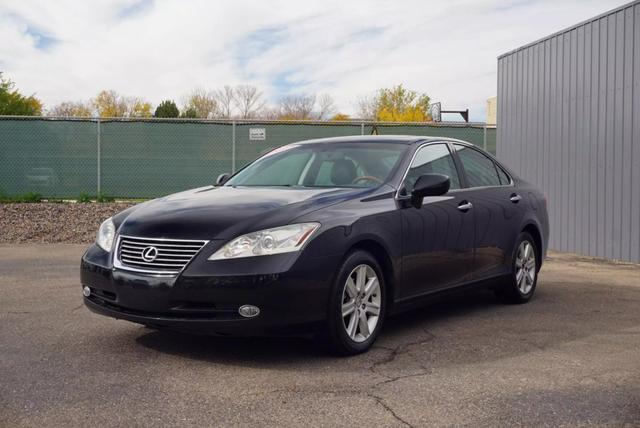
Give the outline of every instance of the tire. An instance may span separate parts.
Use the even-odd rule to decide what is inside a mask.
[[[368,252],[361,250],[357,250],[347,256],[339,269],[332,287],[330,296],[326,329],[324,337],[326,344],[332,353],[340,355],[355,355],[366,351],[372,346],[376,339],[384,321],[386,309],[386,302],[385,283],[381,268],[376,259]],[[343,316],[343,308],[347,314]]]
[[[527,232],[522,232],[517,237],[512,258],[512,271],[508,280],[497,292],[499,298],[506,303],[519,304],[527,303],[532,297],[536,288],[538,277],[538,273],[541,263],[538,259],[538,250],[534,239]]]

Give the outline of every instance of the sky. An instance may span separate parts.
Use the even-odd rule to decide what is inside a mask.
[[[54,1],[2,0],[0,4],[0,69],[25,94],[36,94],[48,108],[63,101],[87,100],[103,89],[113,89],[124,95],[144,97],[155,105],[164,99],[180,101],[194,88],[215,89],[226,85],[251,84],[259,87],[270,102],[275,103],[281,96],[304,93],[331,93],[339,112],[356,114],[358,98],[373,93],[376,89],[400,84],[428,95],[446,110],[469,109],[472,121],[485,121],[487,98],[496,95],[497,59],[499,55],[623,4],[620,0],[541,0],[357,1],[353,0],[289,1],[122,0],[102,1],[58,0]]]

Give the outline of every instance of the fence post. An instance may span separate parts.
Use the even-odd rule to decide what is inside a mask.
[[[365,135],[365,125],[363,121],[361,124],[361,135]]]
[[[101,123],[100,118],[97,118],[97,196],[101,195]]]
[[[483,126],[483,148],[486,152],[487,148],[487,129],[486,122]]]
[[[232,174],[235,173],[236,163],[235,156],[236,158],[236,123],[234,120],[232,123]]]

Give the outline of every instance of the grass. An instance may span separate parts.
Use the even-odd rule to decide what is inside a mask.
[[[21,194],[8,195],[0,190],[0,204],[15,203],[38,203],[42,202],[57,203],[67,202],[74,199],[66,198],[44,198],[41,194],[33,192],[29,192]],[[116,201],[115,197],[99,194],[96,197],[87,193],[80,193],[75,201],[79,203],[90,203],[94,202],[101,203],[111,203]],[[127,202],[136,202],[136,203],[148,200],[149,199],[127,198],[123,198],[120,200]]]
[[[6,195],[2,192],[0,192],[0,203],[36,203],[41,202],[43,198],[41,194],[30,192],[22,194],[14,195]]]

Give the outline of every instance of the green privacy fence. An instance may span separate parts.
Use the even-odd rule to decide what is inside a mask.
[[[9,195],[35,192],[47,197],[75,198],[82,193],[134,198],[150,198],[212,183],[219,174],[236,170],[270,149],[293,142],[307,139],[349,135],[406,135],[439,136],[462,139],[495,153],[496,141],[496,129],[482,124],[452,124],[344,122],[301,122],[132,119],[80,119],[0,117],[0,192]]]

